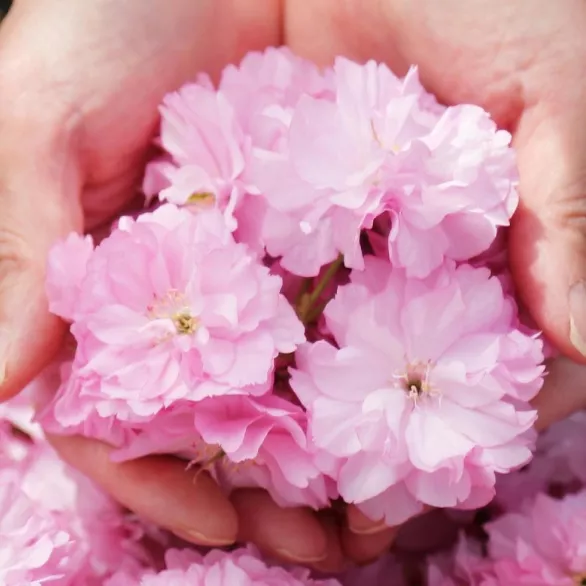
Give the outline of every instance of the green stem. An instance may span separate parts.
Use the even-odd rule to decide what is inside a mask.
[[[343,264],[343,257],[341,254],[337,259],[328,266],[322,277],[318,282],[312,291],[301,296],[298,305],[298,313],[299,317],[304,324],[307,324],[318,317],[321,311],[316,315],[314,306],[324,292],[326,288]]]
[[[307,323],[312,323],[318,319],[319,317],[323,312],[327,304],[327,302],[323,302],[316,306],[307,312]]]
[[[311,283],[311,278],[304,278],[301,283],[300,287],[295,300],[295,306],[299,308],[303,298],[306,297],[309,287]]]

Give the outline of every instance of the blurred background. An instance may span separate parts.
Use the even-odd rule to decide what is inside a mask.
[[[6,12],[7,12],[12,2],[12,0],[0,0],[0,17]]]

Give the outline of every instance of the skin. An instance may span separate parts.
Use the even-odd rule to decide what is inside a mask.
[[[203,71],[216,75],[226,63],[238,61],[247,51],[285,43],[298,53],[326,65],[337,55],[386,61],[400,75],[416,62],[426,87],[446,103],[472,102],[484,106],[501,126],[513,132],[519,159],[522,203],[511,228],[511,262],[520,295],[536,321],[565,356],[550,364],[548,381],[536,401],[542,428],[586,406],[586,299],[569,292],[573,284],[586,277],[586,85],[586,4],[581,0],[466,0],[311,0],[124,0],[18,0],[0,30],[0,371],[0,398],[14,396],[48,362],[61,344],[64,327],[47,313],[43,284],[46,253],[52,243],[72,230],[94,229],[131,206],[157,124],[157,106],[164,94]],[[344,520],[302,509],[281,510],[260,490],[241,490],[227,500],[207,475],[190,476],[174,458],[151,457],[121,464],[111,463],[107,445],[84,438],[51,438],[63,458],[93,478],[123,504],[194,543],[220,545],[240,540],[252,541],[269,554],[329,571],[341,568],[344,555],[362,563],[371,560],[391,545],[396,530],[371,522],[350,506]],[[576,333],[585,324],[583,339]]]

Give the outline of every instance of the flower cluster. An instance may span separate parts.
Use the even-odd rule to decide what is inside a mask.
[[[122,510],[86,478],[62,462],[43,439],[40,429],[31,424],[32,409],[23,403],[17,404],[1,405],[0,416],[0,583],[6,586],[38,585],[48,583],[63,586],[101,586],[103,581],[122,569],[129,575],[137,576],[152,563],[152,557],[143,540],[147,527]]]
[[[166,554],[166,568],[159,572],[151,570],[145,572],[139,577],[121,571],[105,582],[104,586],[166,586],[170,584],[175,586],[252,586],[256,584],[266,586],[340,586],[339,582],[333,579],[315,580],[310,577],[309,571],[301,569],[289,571],[277,566],[270,566],[264,563],[252,549],[241,549],[227,553],[215,549],[204,556],[192,550],[182,550],[170,549]]]
[[[575,491],[586,485],[586,457],[583,448],[586,437],[586,412],[580,411],[555,424],[539,435],[532,461],[521,470],[513,474],[498,476],[496,496],[493,506],[498,510],[518,509],[524,502],[542,493],[557,495]]]
[[[540,389],[544,373],[542,339],[521,320],[503,258],[502,233],[517,206],[515,159],[508,132],[501,131],[481,108],[468,105],[444,107],[422,88],[415,68],[401,79],[383,65],[339,59],[324,71],[282,49],[269,49],[225,70],[216,88],[205,76],[167,96],[161,106],[160,157],[148,165],[143,188],[151,204],[148,212],[120,219],[97,245],[89,236],[71,235],[53,249],[48,264],[47,289],[51,311],[70,322],[74,347],[47,386],[59,387],[40,418],[50,431],[99,437],[118,447],[113,457],[126,459],[154,453],[172,453],[209,470],[227,492],[236,487],[264,487],[279,504],[325,508],[335,497],[356,505],[368,516],[394,526],[432,506],[475,509],[493,498],[497,476],[524,466],[531,459],[536,414],[528,403]]]
[[[579,586],[586,583],[586,565],[584,554],[586,543],[586,490],[557,499],[541,494],[526,501],[520,510],[508,512],[484,525],[488,538],[485,544],[463,537],[453,552],[431,558],[427,570],[428,586],[518,586],[524,584],[547,586]],[[486,556],[481,553],[482,549],[486,550]]]

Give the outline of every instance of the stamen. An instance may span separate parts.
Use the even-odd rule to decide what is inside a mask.
[[[163,297],[156,298],[147,308],[147,316],[153,320],[171,320],[175,328],[176,333],[180,335],[190,335],[196,332],[200,324],[199,319],[193,315],[188,302],[184,294],[174,289],[170,289]],[[171,332],[158,342],[163,342],[173,336]]]
[[[214,193],[208,192],[195,192],[188,197],[187,202],[188,205],[194,205],[200,207],[212,207],[216,201],[216,197]]]
[[[197,330],[199,322],[198,319],[193,316],[187,311],[183,311],[175,314],[171,318],[176,328],[178,334],[185,335],[193,334]]]
[[[430,381],[431,361],[424,362],[417,361],[408,363],[404,372],[398,374],[394,374],[393,378],[398,381],[400,385],[410,398],[415,402],[425,397],[440,395],[432,386]]]

